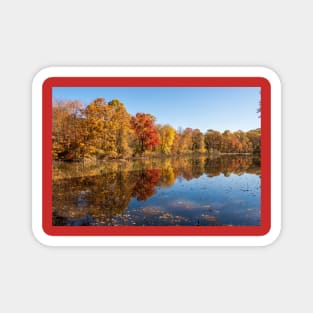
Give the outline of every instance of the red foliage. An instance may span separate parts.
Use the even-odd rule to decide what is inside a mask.
[[[134,185],[133,193],[132,195],[136,197],[138,201],[144,201],[151,197],[156,192],[154,187],[156,186],[160,177],[160,171],[157,169],[147,169],[142,171],[139,175],[138,179],[135,186]]]
[[[157,130],[155,128],[153,119],[150,114],[141,113],[137,113],[135,117],[132,117],[131,121],[131,125],[135,132],[138,139],[140,151],[142,153],[146,150],[151,150],[151,149],[159,144],[159,139]]]

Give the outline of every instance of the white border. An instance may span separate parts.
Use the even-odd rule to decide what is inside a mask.
[[[281,86],[280,81],[276,73],[266,67],[50,67],[42,70],[33,78],[32,93],[32,229],[37,240],[43,244],[51,246],[262,246],[270,244],[278,238],[281,228]],[[42,224],[42,85],[47,78],[54,77],[108,77],[165,77],[169,76],[174,77],[184,76],[197,77],[264,77],[271,83],[271,230],[263,236],[50,236],[43,231]]]

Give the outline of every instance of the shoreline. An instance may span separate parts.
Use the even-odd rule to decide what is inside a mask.
[[[142,160],[163,159],[171,158],[190,157],[199,157],[203,156],[206,157],[217,158],[225,156],[252,156],[260,157],[260,153],[246,152],[228,152],[224,153],[218,152],[213,153],[191,153],[179,154],[159,155],[161,154],[154,155],[140,156],[136,156],[124,158],[105,158],[99,159],[95,158],[75,159],[68,160],[62,159],[53,159],[54,162],[77,163],[81,163],[102,162],[126,162]]]

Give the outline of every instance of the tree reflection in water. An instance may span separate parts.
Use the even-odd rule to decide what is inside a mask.
[[[55,162],[53,166],[53,225],[69,225],[73,226],[98,225],[190,225],[189,218],[164,211],[162,207],[153,207],[133,208],[131,212],[127,212],[129,204],[134,199],[139,203],[143,203],[153,196],[158,198],[158,190],[173,187],[179,178],[187,182],[205,176],[208,183],[210,178],[221,175],[227,177],[232,174],[241,175],[248,173],[260,176],[260,160],[246,155],[244,156],[225,156],[217,158],[199,157],[186,157],[143,160],[99,162],[91,164]],[[202,220],[214,223],[215,219],[209,214],[202,214]],[[179,212],[179,201],[176,201],[176,208]],[[199,218],[191,223],[199,224]],[[188,207],[192,210],[192,205]],[[169,206],[168,202],[165,206]]]
[[[138,172],[135,172],[135,176],[134,179],[136,182],[135,187],[134,185],[132,195],[134,198],[135,196],[138,201],[146,200],[152,196],[156,193],[155,186],[157,185],[160,175],[160,170],[151,168],[145,169],[144,168]]]

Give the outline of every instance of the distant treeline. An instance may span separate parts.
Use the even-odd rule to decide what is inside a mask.
[[[251,130],[247,132],[240,131],[232,132],[228,130],[221,132],[209,129],[203,134],[199,129],[185,128],[174,129],[171,125],[161,125],[156,123],[156,118],[148,113],[138,113],[134,116],[128,113],[123,103],[116,99],[107,103],[104,98],[98,98],[83,109],[81,101],[70,101],[54,100],[53,107],[53,122],[52,129],[53,159],[69,160],[119,158],[127,158],[139,156],[182,155],[196,153],[207,153],[211,154],[226,153],[260,153],[260,129]]]

